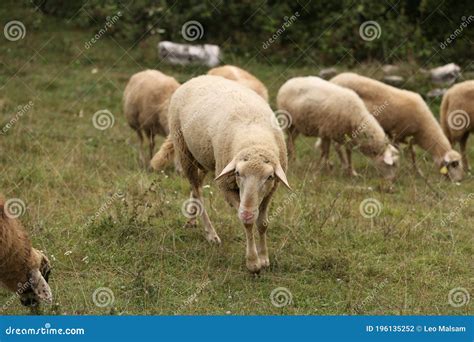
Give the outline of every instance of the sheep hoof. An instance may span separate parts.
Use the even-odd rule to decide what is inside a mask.
[[[253,259],[251,260],[247,259],[246,264],[247,269],[252,273],[256,274],[260,273],[261,268],[261,264],[259,259]]]
[[[359,177],[360,175],[354,170],[347,170],[348,175],[351,177]]]
[[[207,234],[206,237],[207,241],[214,244],[221,244],[221,240],[217,234],[213,233],[211,234]]]
[[[262,268],[266,268],[270,266],[270,261],[268,257],[269,256],[260,256],[259,259],[260,259],[260,263]]]

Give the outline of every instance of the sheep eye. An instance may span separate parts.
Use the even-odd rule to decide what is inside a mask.
[[[459,163],[458,161],[453,161],[455,162],[452,162],[450,166],[455,168],[458,167]]]
[[[235,175],[236,177],[240,177],[240,173],[237,171],[235,171]]]
[[[269,181],[274,179],[274,177],[275,176],[271,175],[266,179]]]

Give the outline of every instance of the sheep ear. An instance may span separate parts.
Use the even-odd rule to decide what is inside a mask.
[[[275,174],[282,183],[290,190],[291,190],[291,188],[289,184],[285,173],[280,164],[277,164],[276,168],[275,166]]]
[[[229,163],[221,172],[215,179],[216,180],[217,180],[223,176],[229,173],[234,171],[236,166],[236,161],[234,157]]]
[[[394,164],[394,160],[392,152],[390,149],[388,149],[384,152],[383,159],[385,163],[385,164],[389,165],[393,165]]]
[[[30,279],[31,287],[33,291],[39,299],[48,303],[52,303],[52,292],[50,287],[46,280],[44,278],[39,270],[36,270],[31,273]]]

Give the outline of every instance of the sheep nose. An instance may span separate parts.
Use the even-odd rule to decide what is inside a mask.
[[[239,218],[244,221],[247,222],[253,221],[256,216],[255,211],[248,210],[244,209],[240,209],[239,212]]]
[[[240,216],[246,220],[251,220],[254,216],[255,215],[251,212],[247,211],[243,211]]]

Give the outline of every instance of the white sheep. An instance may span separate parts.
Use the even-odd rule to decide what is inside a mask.
[[[208,71],[208,75],[220,76],[237,82],[253,90],[259,94],[264,100],[268,102],[269,98],[267,89],[261,81],[254,76],[248,72],[238,67],[231,65],[224,65],[224,66],[213,68]]]
[[[153,153],[155,142],[155,135],[167,136],[169,132],[167,115],[170,98],[180,84],[172,77],[166,75],[156,70],[146,70],[134,74],[130,79],[125,89],[123,99],[123,108],[125,116],[130,127],[136,131],[140,141],[140,158],[144,166],[148,165]],[[149,153],[146,158],[143,149],[144,136],[148,139],[149,145]]]
[[[466,148],[469,133],[474,132],[474,80],[470,80],[455,85],[452,87],[444,94],[440,110],[440,119],[442,128],[452,145],[459,142],[464,170],[466,172],[470,171]]]
[[[48,284],[48,280],[50,273],[50,264],[48,258],[41,252],[32,247],[29,237],[19,221],[15,216],[13,210],[5,200],[0,195],[0,283],[4,286],[18,295],[23,305],[28,306],[36,306],[41,301],[52,302],[52,293]]]
[[[396,88],[370,78],[353,73],[342,73],[331,79],[332,83],[351,89],[357,93],[364,102],[367,108],[380,124],[395,145],[402,143],[408,143],[412,161],[413,167],[421,174],[415,163],[414,143],[418,145],[423,149],[431,154],[439,171],[454,181],[460,181],[463,177],[463,172],[460,154],[453,150],[449,141],[444,134],[439,124],[431,112],[428,106],[419,94],[409,91]]]
[[[374,160],[377,167],[386,179],[391,180],[395,177],[398,164],[398,151],[390,144],[383,130],[377,122],[368,112],[361,99],[353,91],[336,85],[317,77],[309,76],[289,79],[279,90],[277,97],[277,105],[280,111],[286,111],[291,118],[291,125],[288,129],[288,139],[287,144],[290,157],[294,156],[294,141],[300,133],[306,136],[317,136],[321,138],[321,165],[329,165],[328,157],[331,141],[345,145],[346,156],[338,149],[338,153],[345,167],[350,175],[357,175],[352,167],[351,156],[351,149],[357,145],[363,154]]]
[[[220,240],[210,220],[203,204],[202,189],[203,180],[208,172],[215,172],[217,185],[222,191],[227,202],[238,210],[238,216],[245,228],[247,244],[246,255],[246,266],[252,272],[257,272],[263,267],[270,266],[266,242],[267,212],[271,197],[280,181],[289,187],[285,172],[287,165],[286,148],[282,131],[275,122],[273,113],[269,105],[253,91],[235,82],[216,76],[201,76],[192,79],[181,86],[172,97],[169,114],[170,128],[170,136],[152,160],[152,165],[156,170],[166,163],[169,156],[167,149],[173,146],[192,188],[191,198],[201,205],[198,211],[203,219],[208,241],[220,244]],[[254,238],[253,227],[256,222],[260,239],[257,247]]]

